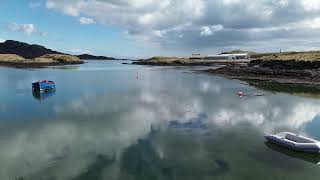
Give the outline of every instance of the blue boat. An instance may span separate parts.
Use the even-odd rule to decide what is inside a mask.
[[[35,91],[48,91],[53,90],[57,87],[56,86],[54,81],[43,80],[41,81],[37,81],[39,82],[32,83],[32,90]]]

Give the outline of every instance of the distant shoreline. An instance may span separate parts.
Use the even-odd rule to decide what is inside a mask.
[[[62,62],[46,63],[29,62],[28,63],[24,62],[1,62],[0,60],[0,66],[9,67],[26,68],[36,68],[43,67],[54,66],[71,65],[83,64],[86,62]]]
[[[192,59],[186,58],[164,57],[155,57],[148,59],[134,62],[131,64],[157,66],[208,66],[208,70],[202,70],[202,72],[226,77],[231,79],[248,80],[270,81],[271,82],[299,84],[320,84],[320,51],[313,51],[311,52],[292,52],[273,54],[260,57],[256,59],[248,59],[240,60],[236,59],[220,60],[212,60]],[[209,67],[215,65],[223,65],[223,67],[209,69]]]
[[[161,66],[203,66],[222,65],[226,65],[231,63],[238,64],[245,64],[251,61],[246,59],[242,60],[197,60],[186,58],[163,57],[154,57],[149,59],[143,60],[133,61],[132,64],[139,65]]]

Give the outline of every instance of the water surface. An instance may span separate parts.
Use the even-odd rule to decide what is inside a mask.
[[[263,134],[284,131],[291,131],[320,139],[320,100],[314,96],[297,96],[293,93],[279,92],[273,88],[271,93],[266,87],[258,89],[237,81],[204,74],[193,73],[187,68],[163,67],[154,67],[123,65],[118,61],[91,61],[87,64],[36,69],[19,69],[0,67],[0,180],[24,179],[65,180],[101,179],[116,180],[146,180],[165,179],[169,180],[220,179],[291,179],[314,179],[320,175],[318,163],[320,161],[318,156],[292,152],[264,142]],[[57,90],[48,94],[36,94],[31,92],[31,83],[43,79],[57,81]],[[239,98],[235,93],[239,91],[250,93],[264,93],[263,97],[247,97]]]

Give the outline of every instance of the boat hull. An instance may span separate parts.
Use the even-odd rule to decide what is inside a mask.
[[[280,137],[276,135],[266,135],[265,138],[271,143],[276,144],[295,151],[305,152],[312,153],[320,153],[320,147],[319,143],[315,142],[310,142],[304,143],[292,141],[285,138]]]
[[[56,88],[55,83],[38,82],[37,82],[36,83],[32,83],[32,87],[33,91],[47,91],[54,90]]]

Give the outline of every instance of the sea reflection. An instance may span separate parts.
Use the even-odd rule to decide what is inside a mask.
[[[306,84],[284,84],[273,82],[264,81],[246,80],[249,86],[250,85],[256,87],[256,88],[264,90],[269,91],[276,93],[284,93],[291,94],[297,96],[306,97],[310,98],[319,99],[320,97],[320,88],[318,85]]]
[[[108,69],[95,71],[91,64],[85,64],[78,69],[64,71],[63,69],[44,69],[37,71],[10,70],[25,77],[25,80],[39,79],[44,76],[59,81],[59,93],[47,94],[43,97],[39,94],[32,94],[38,100],[46,100],[54,95],[54,100],[44,104],[35,103],[29,92],[16,95],[16,91],[10,91],[10,87],[14,87],[14,82],[7,80],[0,76],[1,91],[4,95],[4,101],[0,102],[1,113],[0,140],[0,179],[55,179],[59,180],[100,179],[122,180],[141,179],[257,179],[294,179],[299,176],[309,180],[320,174],[316,166],[308,161],[301,161],[299,157],[286,153],[265,145],[264,134],[283,130],[296,132],[318,138],[320,133],[311,127],[319,122],[320,101],[316,99],[300,97],[284,94],[279,94],[254,98],[240,98],[234,94],[239,91],[251,93],[258,92],[256,88],[219,77],[198,74],[182,73],[187,70],[145,67],[144,70],[139,69],[139,81],[135,78],[137,71],[134,67],[123,65],[127,68],[110,68],[108,62],[103,62]],[[26,121],[12,121],[12,117],[17,117]],[[25,109],[26,113],[21,114],[17,112]],[[90,66],[88,70],[83,70],[86,66]],[[0,75],[8,71],[2,72],[0,68]]]
[[[34,98],[40,102],[50,98],[52,95],[53,97],[56,92],[56,90],[51,90],[49,91],[40,92],[38,91],[32,91],[32,94]]]
[[[199,116],[195,118],[190,120],[187,122],[182,123],[178,120],[170,121],[169,124],[169,128],[178,129],[207,129],[208,126],[206,122],[207,121],[207,117],[206,114],[200,114]]]

